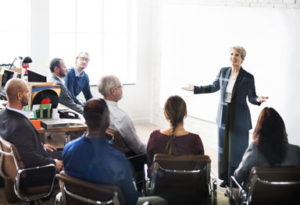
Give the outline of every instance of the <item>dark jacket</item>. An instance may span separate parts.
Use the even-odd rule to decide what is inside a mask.
[[[249,73],[242,68],[241,68],[233,89],[232,96],[232,103],[234,103],[233,107],[234,123],[233,127],[237,127],[241,129],[248,129],[248,130],[252,128],[251,118],[249,108],[247,104],[246,99],[248,97],[249,102],[256,105],[260,105],[260,103],[256,101],[257,97],[255,87],[254,79],[253,75]],[[225,101],[226,93],[226,89],[230,75],[231,71],[231,67],[223,67],[220,71],[215,81],[211,85],[203,86],[195,86],[194,92],[195,94],[202,93],[211,93],[220,90],[220,98],[217,115],[217,123],[220,128],[222,124],[225,124],[226,117],[224,115],[223,106],[228,104]]]
[[[21,159],[25,165],[26,168],[37,166],[40,166],[52,163],[55,164],[54,160],[50,156],[50,154],[45,151],[43,147],[38,133],[28,118],[21,114],[11,110],[5,109],[0,114],[0,136],[9,142],[15,145],[19,152]]]

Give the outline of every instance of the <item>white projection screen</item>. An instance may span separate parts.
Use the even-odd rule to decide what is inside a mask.
[[[168,96],[173,95],[181,95],[188,104],[188,115],[201,119],[215,122],[218,102],[220,93],[195,95],[190,92],[183,91],[181,87],[189,84],[204,85],[212,83],[221,67],[230,66],[229,55],[229,47],[236,45],[241,45],[246,49],[247,55],[243,64],[243,68],[254,75],[257,95],[269,96],[269,100],[261,106],[256,106],[249,103],[253,126],[255,126],[258,115],[262,108],[266,106],[274,107],[282,116],[285,120],[290,141],[295,142],[300,133],[298,126],[300,119],[300,79],[300,9],[290,9],[227,7],[211,7],[192,4],[180,4],[164,3],[162,11],[161,38],[162,47],[161,52],[161,89],[160,100],[162,108]]]

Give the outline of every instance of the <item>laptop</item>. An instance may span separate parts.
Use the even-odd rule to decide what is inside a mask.
[[[28,72],[28,82],[47,82],[47,77],[36,72],[30,70],[26,71]]]

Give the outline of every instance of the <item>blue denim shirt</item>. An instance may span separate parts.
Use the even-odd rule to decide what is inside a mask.
[[[98,184],[115,185],[119,187],[122,191],[124,195],[127,204],[131,205],[136,204],[139,193],[136,190],[133,184],[133,174],[130,163],[124,154],[111,147],[107,139],[98,137],[92,138],[87,138],[84,133],[83,136],[72,141],[66,144],[63,151],[63,160],[65,172],[69,175],[84,180],[94,183]]]
[[[87,74],[83,71],[79,74],[79,72],[74,68],[70,68],[72,69],[69,69],[67,74],[64,80],[65,80],[65,85],[68,89],[72,95],[72,97],[75,103],[79,104],[83,105],[82,104],[76,97],[82,91],[85,97],[86,101],[91,98],[92,98],[92,96],[89,83],[89,78]]]

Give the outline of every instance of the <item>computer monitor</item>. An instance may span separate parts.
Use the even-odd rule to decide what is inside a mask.
[[[42,75],[30,70],[28,70],[28,82],[47,82],[47,77],[43,75]]]
[[[16,77],[20,78],[20,76],[14,72],[9,70],[4,70],[4,72],[2,76],[2,80],[1,87],[4,87],[6,85],[7,81],[11,79],[12,78]]]

